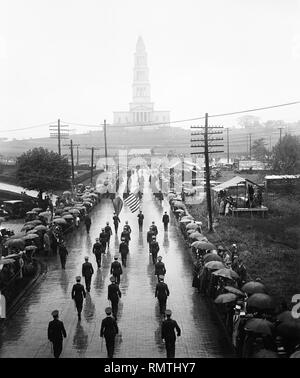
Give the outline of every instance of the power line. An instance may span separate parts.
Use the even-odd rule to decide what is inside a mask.
[[[246,113],[259,111],[288,106],[300,104],[300,101],[291,102],[274,105],[256,108],[249,109],[238,111],[226,113],[222,113],[209,115],[209,118],[223,117],[228,116]],[[200,117],[190,118],[168,122],[154,122],[134,124],[125,124],[119,126],[121,127],[143,127],[167,124],[172,124],[179,123],[196,121],[206,119],[202,116]],[[6,130],[4,131],[0,130],[0,133],[5,133],[10,132],[27,130],[44,126],[48,126],[56,121],[52,122],[36,125],[22,128]],[[100,124],[88,124],[63,121],[69,124],[76,126],[88,127],[93,128],[98,128]],[[106,125],[111,125],[110,123]]]

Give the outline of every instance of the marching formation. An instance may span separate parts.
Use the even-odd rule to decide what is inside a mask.
[[[100,332],[100,338],[105,338],[108,358],[113,358],[115,345],[115,336],[119,334],[118,319],[118,314],[119,300],[122,296],[120,286],[122,283],[122,275],[127,266],[127,257],[130,252],[130,242],[132,238],[132,230],[127,220],[126,220],[120,236],[119,253],[115,255],[110,267],[110,283],[107,288],[107,299],[111,305],[105,308],[106,317],[102,320]],[[181,330],[176,321],[171,318],[172,314],[171,310],[167,309],[167,300],[170,293],[168,286],[165,282],[165,277],[167,270],[162,260],[162,256],[158,255],[160,248],[157,240],[158,228],[154,221],[153,221],[147,233],[148,253],[154,267],[153,274],[157,277],[157,281],[154,296],[158,300],[161,319],[161,338],[165,341],[166,353],[167,358],[174,358],[176,337],[181,335]],[[81,314],[84,301],[90,293],[91,283],[94,272],[93,266],[86,255],[85,261],[82,265],[82,276],[76,276],[76,283],[72,286],[71,296],[75,305],[79,323],[81,320]],[[54,358],[59,358],[62,351],[63,339],[67,337],[63,322],[59,319],[59,311],[55,310],[51,313],[54,319],[49,323],[48,330],[48,339],[53,345]],[[106,226],[102,228],[99,236],[95,241],[92,247],[92,252],[96,259],[97,269],[101,269],[103,257],[109,251],[110,245],[110,239],[113,233],[109,222],[106,222]],[[66,257],[68,252],[64,245],[59,251],[61,261],[62,269],[65,269],[66,261]],[[117,237],[120,221],[118,215],[114,212],[113,217],[114,229]],[[138,220],[139,232],[143,233],[143,226],[144,216],[141,210],[137,216]],[[166,211],[161,219],[164,226],[164,232],[168,231],[169,216]],[[91,221],[87,219],[86,226],[86,231],[89,233]],[[83,276],[85,283],[85,288],[81,281]],[[121,263],[119,260],[119,254],[121,257]]]

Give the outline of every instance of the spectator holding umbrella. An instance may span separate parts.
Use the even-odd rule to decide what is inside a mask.
[[[89,233],[91,225],[91,219],[89,215],[88,214],[85,216],[85,220],[84,220],[86,228],[87,233]]]

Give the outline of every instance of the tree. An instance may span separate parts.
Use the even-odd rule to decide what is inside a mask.
[[[272,162],[273,168],[276,172],[284,174],[293,174],[300,173],[300,138],[289,134],[286,134],[282,139],[280,143],[280,141],[274,146],[273,151]]]
[[[264,161],[268,155],[268,151],[266,147],[265,148],[265,143],[264,138],[259,138],[261,139],[254,140],[251,147],[252,154],[254,158],[260,161]]]
[[[245,115],[247,116],[240,117],[238,120],[238,124],[243,128],[250,128],[261,127],[260,121],[259,117],[254,116],[250,115]]]
[[[19,184],[29,190],[38,190],[41,199],[43,192],[51,190],[68,189],[70,186],[70,177],[71,169],[66,157],[61,157],[59,154],[41,147],[39,148],[35,148],[24,153],[19,157],[17,159],[17,169],[16,176]]]

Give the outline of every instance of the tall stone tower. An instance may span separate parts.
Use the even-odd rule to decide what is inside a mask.
[[[158,127],[161,122],[163,126],[169,126],[170,118],[170,111],[154,111],[154,104],[151,100],[151,96],[149,76],[149,71],[147,59],[147,54],[143,40],[141,36],[139,36],[137,42],[134,57],[133,82],[132,87],[132,101],[129,105],[129,112],[114,112],[114,125],[122,126],[123,125],[137,125],[141,126],[146,125],[149,123],[155,123]]]

